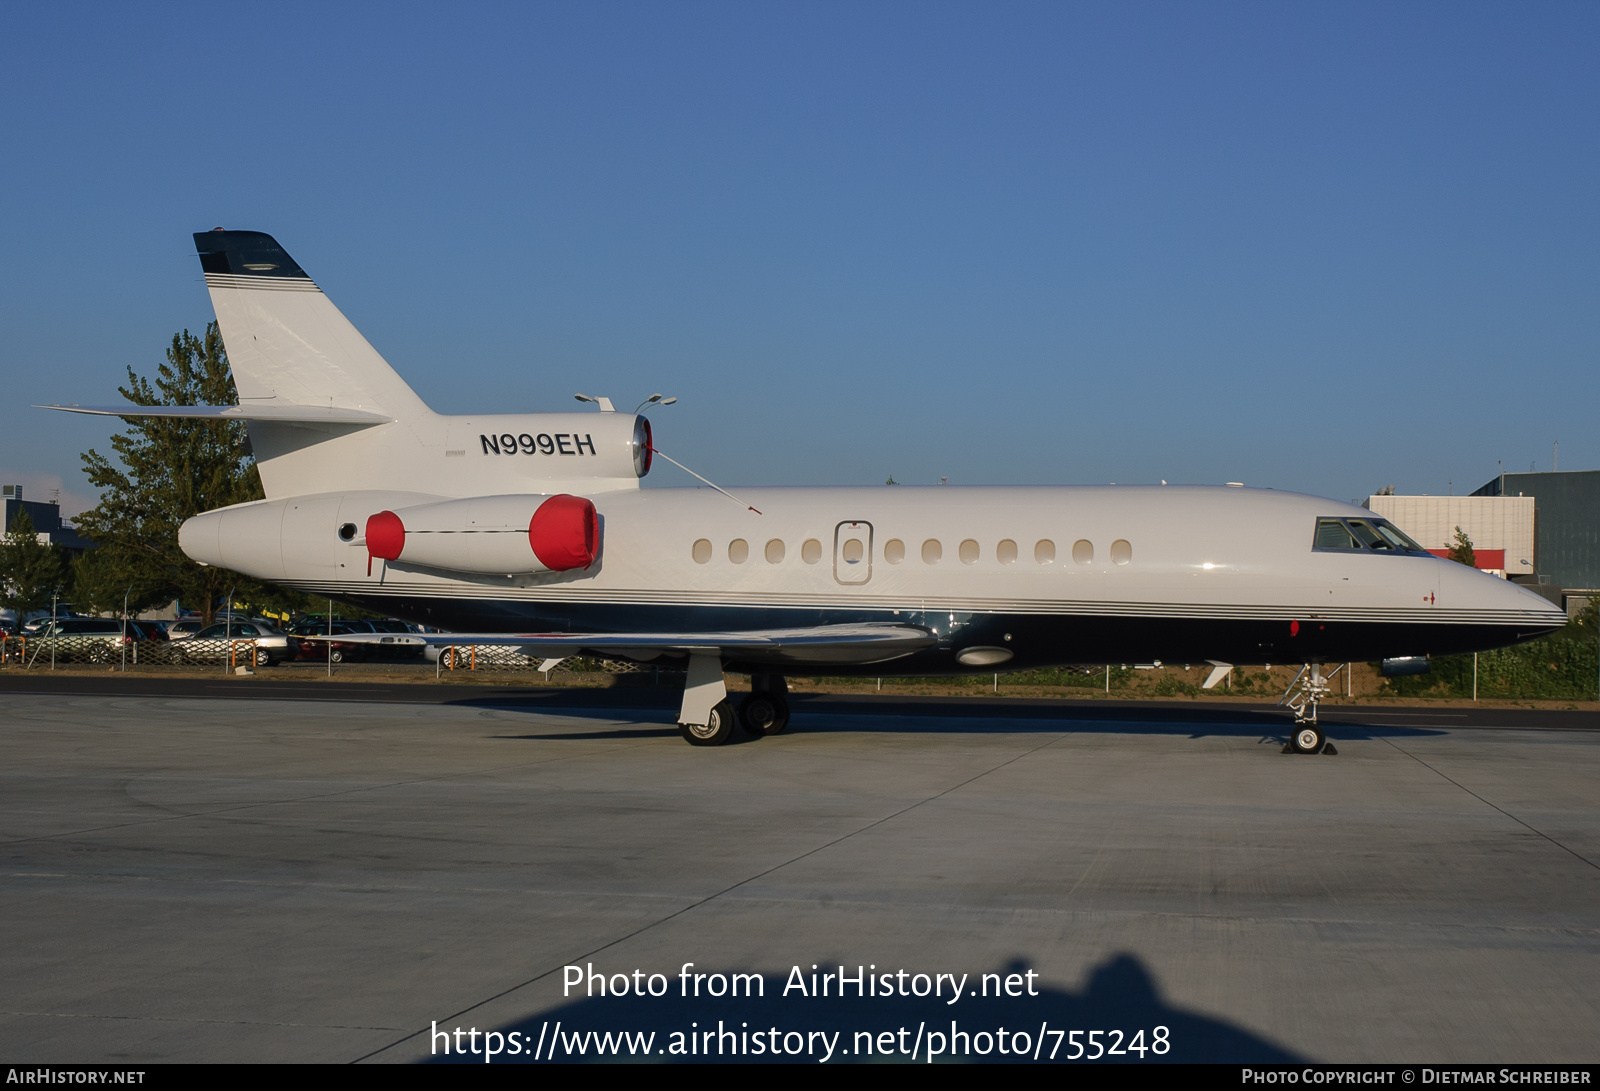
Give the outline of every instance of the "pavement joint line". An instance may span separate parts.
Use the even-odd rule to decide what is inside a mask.
[[[1473,797],[1559,848],[1572,855],[1595,870],[1600,871],[1600,865],[1517,816],[1494,803],[1449,776],[1422,758],[1404,749],[1390,739],[1384,738],[1383,741]]]
[[[287,1022],[239,1019],[235,1020],[173,1017],[169,1016],[98,1014],[59,1012],[9,1011],[0,1009],[0,1017],[77,1019],[140,1022],[155,1022],[212,1025],[262,1026],[309,1029],[396,1031],[404,1028],[377,1026]]]
[[[738,881],[718,891],[700,898],[670,913],[562,963],[563,966],[592,958],[602,952],[638,936],[759,879],[884,824],[928,803],[934,802],[965,786],[1069,737],[1068,733],[1059,733],[1054,737],[979,772],[935,794],[908,804],[889,814]],[[470,1012],[532,985],[557,972],[558,967],[551,968],[445,1017],[446,1023],[460,1018]],[[354,1059],[348,1063],[358,1064],[428,1032],[430,1028],[422,1027],[395,1041]]]

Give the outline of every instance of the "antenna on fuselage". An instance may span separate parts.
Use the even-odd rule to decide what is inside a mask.
[[[746,503],[727,491],[666,454],[652,444],[651,449],[653,453],[660,456],[704,483],[718,492],[755,513],[761,515],[761,511]]]
[[[723,495],[758,515],[763,514],[760,510],[746,503],[708,479],[667,455],[654,445],[652,440],[649,448],[653,455],[658,455]],[[650,396],[636,408],[635,414],[646,405],[654,404],[669,405],[677,401],[676,396],[664,398],[659,392]]]

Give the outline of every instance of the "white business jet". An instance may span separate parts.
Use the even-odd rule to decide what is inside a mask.
[[[599,413],[440,415],[428,408],[272,237],[259,232],[214,230],[194,236],[240,398],[238,406],[51,406],[80,413],[245,421],[267,499],[196,515],[181,527],[180,545],[194,560],[452,631],[439,636],[371,636],[374,641],[509,645],[548,659],[583,654],[638,661],[688,662],[678,723],[692,745],[724,744],[737,724],[757,735],[780,733],[788,723],[784,672],[948,674],[1110,662],[1211,662],[1213,684],[1235,663],[1305,663],[1290,701],[1298,720],[1291,747],[1309,753],[1324,747],[1315,705],[1329,690],[1323,664],[1473,651],[1515,643],[1562,627],[1565,613],[1517,585],[1435,557],[1372,512],[1336,501],[1245,487],[918,487],[741,489],[736,499],[716,487],[640,489],[655,454],[649,421],[594,397]],[[727,669],[752,674],[752,693],[735,709],[723,682]]]

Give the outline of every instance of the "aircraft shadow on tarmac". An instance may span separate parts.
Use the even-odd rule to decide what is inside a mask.
[[[791,695],[794,733],[960,734],[1075,733],[1252,738],[1282,746],[1293,727],[1289,713],[1268,707],[1215,708],[1129,703],[1065,704],[1047,699],[903,698],[857,698],[828,695]],[[635,723],[599,731],[583,728],[496,736],[501,738],[535,740],[668,738],[678,734],[669,709],[657,703],[604,701],[605,690],[530,693],[476,697],[450,704],[509,713],[547,713],[575,719],[603,719],[613,721],[633,715]],[[1341,709],[1322,724],[1333,742],[1440,735],[1443,729],[1364,723],[1358,709]],[[755,743],[763,740],[737,731],[730,743]]]
[[[1083,990],[1076,993],[1035,982],[1036,996],[1001,997],[976,995],[982,975],[969,972],[966,995],[951,1005],[948,985],[940,998],[893,995],[857,997],[854,983],[828,997],[783,994],[792,977],[764,975],[758,997],[707,997],[712,978],[701,983],[702,996],[684,998],[679,976],[660,978],[663,996],[589,996],[497,1029],[505,1049],[494,1063],[541,1060],[690,1062],[819,1061],[827,1044],[811,1032],[835,1035],[832,1063],[928,1060],[931,1045],[935,1060],[960,1063],[1033,1061],[1089,1060],[1097,1051],[1087,1032],[1095,1030],[1104,1063],[1294,1063],[1307,1059],[1228,1021],[1176,1008],[1164,1000],[1148,968],[1135,956],[1123,953],[1094,968]],[[429,1063],[484,1063],[483,1053],[444,1054],[437,1039]],[[1000,980],[1027,972],[1021,960],[998,971]],[[817,973],[839,970],[838,960],[818,963]],[[999,1050],[999,1029],[1005,1028],[1007,1052]],[[848,962],[844,971],[853,978],[859,967]],[[1151,1045],[1159,1039],[1168,1047],[1160,1054]],[[922,1043],[915,1059],[908,1053],[918,1040]],[[800,967],[810,990],[811,969]],[[760,1054],[752,1043],[758,1033],[763,1043]],[[690,1054],[688,1034],[699,1035]],[[640,1034],[655,1034],[646,1048]],[[907,973],[907,990],[919,984]],[[1014,978],[1020,992],[1025,979]]]

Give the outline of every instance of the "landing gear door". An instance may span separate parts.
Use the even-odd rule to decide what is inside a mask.
[[[858,585],[867,583],[871,577],[872,554],[872,527],[870,523],[858,521],[840,522],[836,528],[834,548],[834,573],[837,582],[847,585]]]

